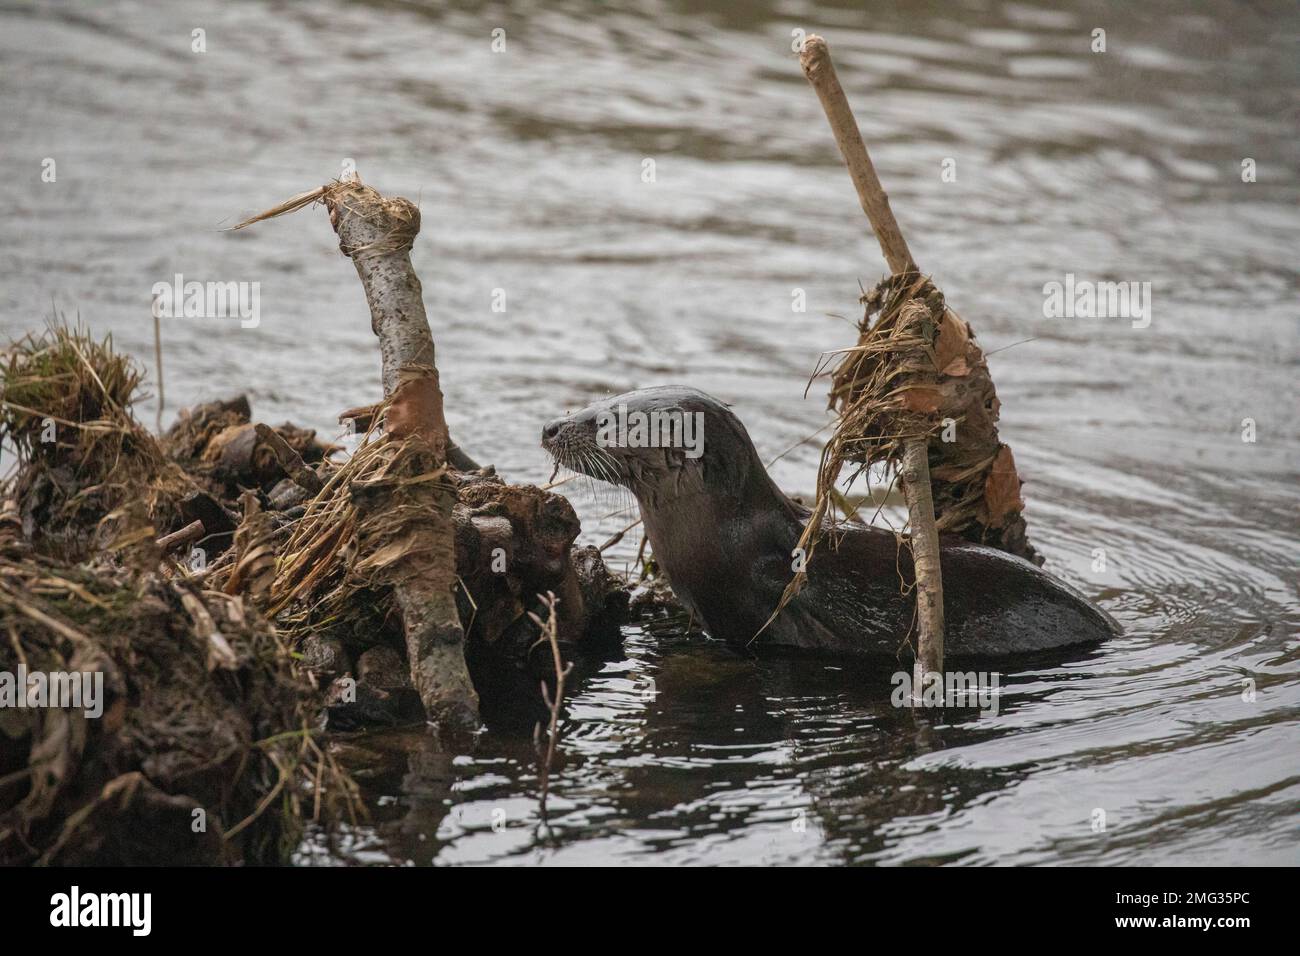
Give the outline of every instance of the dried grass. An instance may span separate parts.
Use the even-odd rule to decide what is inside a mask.
[[[30,334],[10,344],[0,359],[0,437],[15,448],[21,468],[9,491],[20,503],[24,529],[39,546],[44,541],[50,551],[78,561],[106,544],[119,532],[116,521],[125,505],[141,503],[157,528],[171,530],[180,520],[179,500],[196,486],[178,466],[166,458],[154,436],[134,419],[129,408],[138,398],[143,374],[132,360],[113,351],[111,336],[96,342],[84,328],[71,326],[60,316],[42,333]]]
[[[180,499],[197,487],[130,412],[144,376],[129,359],[59,318],[45,331],[12,342],[0,360],[0,435],[18,451],[18,473],[6,482],[4,519],[0,527],[0,669],[100,670],[110,693],[110,708],[99,721],[57,707],[0,711],[0,862],[119,862],[123,859],[266,862],[285,858],[305,820],[357,815],[356,787],[315,739],[315,687],[295,665],[285,637],[236,597],[210,589],[234,566],[212,569],[200,580],[160,572],[154,529],[178,522]],[[139,818],[170,814],[192,803],[220,815],[227,848],[182,843],[180,832],[137,833]]]
[[[843,493],[837,486],[846,465],[854,465],[846,483],[850,486],[875,466],[884,465],[896,469],[900,465],[906,441],[931,435],[938,421],[925,411],[928,402],[916,400],[919,393],[933,391],[935,379],[934,344],[938,325],[933,316],[943,314],[942,298],[928,278],[914,273],[887,279],[861,298],[865,308],[858,345],[826,354],[815,370],[810,381],[831,375],[830,407],[840,413],[834,432],[823,448],[818,471],[816,501],[799,543],[809,563],[837,502],[844,503]],[[775,618],[806,584],[806,572],[796,572],[768,622]],[[854,520],[857,513],[846,509],[845,517]],[[872,314],[880,315],[874,326],[870,321]]]
[[[23,769],[0,775],[0,864],[103,862],[104,845],[133,844],[131,859],[201,862],[273,862],[282,859],[297,844],[306,821],[357,817],[357,787],[318,743],[312,726],[311,687],[295,665],[282,637],[235,599],[153,576],[143,579],[100,565],[75,568],[10,550],[0,566],[0,670],[93,671],[103,672],[107,703],[102,719],[87,719],[81,711],[41,707],[8,712],[0,726],[0,769],[21,763]],[[213,846],[168,815],[169,828],[137,833],[133,821],[152,812],[164,813],[182,803],[205,809],[224,825],[224,846]]]

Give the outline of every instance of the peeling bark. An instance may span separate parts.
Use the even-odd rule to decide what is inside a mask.
[[[323,196],[344,253],[352,259],[364,287],[382,357],[382,378],[386,400],[385,429],[391,437],[418,441],[430,472],[446,464],[449,440],[435,360],[435,346],[423,303],[421,284],[410,262],[410,250],[421,225],[419,211],[408,199],[386,197],[358,182],[337,184]],[[402,618],[411,676],[429,718],[443,727],[474,729],[478,724],[478,702],[464,657],[465,638],[458,616],[453,590],[456,580],[454,532],[450,514],[456,497],[450,487],[433,481],[391,487],[388,501],[378,502],[370,495],[368,508],[410,505],[404,529],[412,546],[403,556],[393,587]]]
[[[410,262],[410,250],[420,227],[420,211],[405,198],[385,198],[372,188],[358,183],[343,183],[326,193],[325,201],[340,241],[340,250],[353,261],[366,292],[372,319],[372,329],[380,341],[384,393],[390,404],[385,417],[386,431],[395,437],[417,436],[429,443],[435,461],[445,462],[448,434],[435,359],[435,348],[422,297],[422,286]]]

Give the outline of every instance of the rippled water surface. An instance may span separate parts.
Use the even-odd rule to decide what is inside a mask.
[[[1003,430],[1026,477],[1031,535],[1052,569],[1120,618],[1127,635],[1079,658],[1008,666],[998,716],[926,723],[890,706],[887,676],[847,667],[746,659],[697,636],[629,630],[622,657],[596,667],[573,687],[550,806],[551,839],[537,833],[537,765],[528,729],[503,719],[466,754],[445,753],[416,730],[351,740],[374,819],[337,846],[305,845],[302,862],[1300,863],[1300,751],[1298,313],[1297,13],[1292,3],[965,3],[647,2],[464,5],[415,2],[0,3],[0,209],[8,242],[0,268],[0,333],[37,328],[55,302],[152,364],[151,286],[173,277],[261,282],[261,326],[177,320],[164,325],[167,408],[245,390],[260,418],[330,428],[336,413],[379,394],[378,359],[361,290],[319,209],[232,234],[223,227],[355,165],[370,183],[420,201],[424,226],[414,253],[435,331],[452,428],[464,446],[513,481],[543,483],[550,473],[537,439],[542,421],[611,391],[670,382],[696,385],[732,403],[768,460],[783,487],[811,492],[819,446],[802,442],[826,423],[822,385],[802,390],[821,352],[851,344],[859,282],[870,286],[885,268],[791,46],[792,29],[824,33],[915,256],[981,336],[1003,404]],[[1066,277],[1151,282],[1152,321],[1044,318],[1043,284]],[[628,524],[627,502],[571,486],[591,542]],[[609,554],[630,563],[638,543],[632,534]],[[1093,29],[1106,30],[1107,52],[1090,52]],[[206,53],[190,52],[193,29],[206,30]],[[44,158],[56,160],[57,182],[40,181]],[[506,30],[506,52],[490,50],[496,27]],[[1243,159],[1254,159],[1257,182],[1242,182]],[[494,289],[505,289],[507,312],[492,312]]]

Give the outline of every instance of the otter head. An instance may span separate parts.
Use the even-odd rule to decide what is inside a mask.
[[[588,476],[628,488],[638,501],[648,540],[678,599],[720,636],[737,627],[751,637],[764,622],[738,596],[744,594],[755,567],[775,553],[783,564],[802,531],[794,507],[769,478],[742,423],[719,401],[698,390],[680,387],[657,387],[633,391],[592,404],[569,417],[551,421],[543,428],[542,445],[558,463]]]
[[[704,495],[720,500],[743,499],[769,481],[741,422],[721,402],[696,389],[666,386],[636,390],[593,403],[576,413],[547,423],[542,432],[542,445],[560,465],[588,476],[628,488],[646,511]]]

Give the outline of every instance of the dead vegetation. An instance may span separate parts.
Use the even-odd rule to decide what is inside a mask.
[[[946,306],[942,293],[925,277],[914,273],[886,278],[861,298],[864,309],[857,345],[832,354],[815,375],[830,372],[829,406],[839,415],[834,434],[825,446],[819,470],[816,522],[828,513],[840,475],[848,467],[850,483],[877,466],[896,471],[902,462],[904,448],[909,438],[924,438],[928,444],[937,529],[1042,563],[1027,540],[1019,478],[1010,449],[999,440],[996,425],[1000,408],[983,353],[969,325]]]
[[[87,332],[58,320],[42,333],[27,336],[4,351],[2,363],[3,400],[0,406],[0,433],[27,466],[20,471],[9,495],[20,503],[19,517],[26,537],[72,561],[81,560],[110,543],[118,531],[122,507],[141,503],[155,526],[171,531],[181,524],[181,500],[195,488],[188,476],[165,457],[157,441],[127,412],[141,383],[141,373],[129,360],[114,353],[110,337],[96,342]]]
[[[185,521],[183,504],[198,487],[129,412],[141,375],[107,340],[97,344],[84,332],[57,323],[46,333],[21,339],[6,352],[0,437],[18,452],[18,471],[5,485],[6,517],[0,528],[0,673],[85,673],[103,684],[102,714],[88,716],[84,708],[11,706],[0,709],[0,863],[232,863],[281,861],[307,819],[330,820],[356,811],[353,786],[316,739],[311,677],[295,665],[283,637],[239,597],[206,590],[165,557],[155,541],[159,528]]]
[[[357,814],[356,789],[334,761],[321,729],[447,717],[421,707],[421,700],[475,699],[473,684],[447,688],[446,675],[465,671],[439,665],[436,640],[415,648],[427,671],[410,667],[412,644],[429,633],[400,590],[445,589],[479,662],[542,673],[552,669],[552,647],[537,644],[539,612],[556,640],[578,649],[616,636],[628,596],[592,548],[574,548],[580,525],[566,499],[534,487],[508,485],[487,469],[465,474],[431,460],[423,441],[381,433],[385,407],[377,407],[358,451],[341,461],[309,430],[255,423],[243,397],[197,406],[157,440],[130,415],[142,378],[132,363],[80,329],[58,325],[14,343],[5,353],[0,438],[17,453],[17,468],[5,481],[0,522],[0,672],[62,671],[101,674],[106,695],[102,717],[60,707],[0,708],[0,863],[243,863],[283,861],[308,820],[328,824]],[[439,539],[455,542],[455,574],[447,580],[428,574],[428,551]],[[419,679],[444,683],[422,694]]]
[[[315,738],[310,685],[273,629],[237,600],[200,592],[157,576],[139,581],[126,572],[92,567],[70,568],[35,555],[18,556],[8,550],[0,574],[0,616],[8,639],[0,644],[0,670],[103,674],[102,717],[90,719],[83,710],[50,707],[0,708],[0,864],[267,863],[282,861],[296,843],[304,823],[355,815],[353,785]]]
[[[0,724],[0,861],[260,862],[283,857],[304,819],[329,821],[355,809],[354,789],[320,742],[319,731],[425,719],[441,733],[478,730],[479,698],[468,666],[542,672],[554,665],[537,640],[544,611],[551,647],[598,647],[617,633],[629,596],[593,548],[574,548],[580,525],[568,501],[543,489],[507,484],[456,446],[447,432],[432,337],[409,251],[421,224],[417,206],[350,180],[304,193],[241,226],[321,202],[365,289],[383,366],[384,401],[341,415],[368,430],[358,450],[342,461],[309,430],[256,422],[244,396],[191,408],[159,439],[140,426],[129,412],[143,376],[128,359],[61,322],[4,352],[0,436],[16,452],[17,469],[3,485],[1,627],[9,637],[0,664],[94,667],[112,690],[111,718],[98,719],[57,707],[24,710]],[[152,814],[176,819],[197,810],[212,820],[205,839],[162,836],[132,849],[127,835]]]

